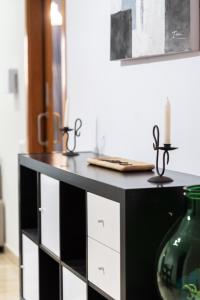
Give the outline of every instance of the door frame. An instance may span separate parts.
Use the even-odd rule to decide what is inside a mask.
[[[46,23],[48,19],[45,13],[45,4],[47,8],[50,0],[26,0],[26,28],[27,50],[27,103],[28,108],[27,111],[28,145],[28,153],[34,153],[51,152],[53,148],[52,118],[49,118],[49,122],[48,126],[49,130],[47,134],[45,127],[42,130],[42,134],[44,141],[48,133],[51,136],[47,146],[40,145],[38,141],[38,115],[46,112],[46,105],[45,100],[46,96],[45,77],[50,76],[46,67],[46,65],[51,63],[51,50],[49,53],[48,58],[45,58],[45,44],[49,42],[45,37],[45,25],[48,33],[48,27]],[[66,23],[66,0],[62,0],[62,13],[63,17],[62,34],[62,41],[61,39],[62,47],[62,101],[63,113],[66,100]],[[50,113],[52,110],[52,105],[50,105]]]

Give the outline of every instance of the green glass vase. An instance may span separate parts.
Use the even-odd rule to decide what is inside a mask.
[[[186,213],[175,230],[172,230],[171,234],[168,234],[167,237],[171,236],[165,244],[160,253],[161,253],[158,260],[157,277],[158,286],[161,299],[166,300],[200,300],[200,185],[198,186],[192,186],[185,188],[185,197],[187,197],[188,205]]]

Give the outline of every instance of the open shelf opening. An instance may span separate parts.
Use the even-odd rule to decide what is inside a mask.
[[[86,195],[85,191],[76,187],[60,182],[60,218],[61,226],[60,230],[61,236],[61,259],[64,263],[86,278]]]
[[[29,238],[38,243],[39,239],[38,224],[38,191],[37,187],[38,183],[38,173],[28,168],[21,166],[20,167],[20,192],[21,190],[20,199],[20,206],[21,228],[23,233],[29,237]]]
[[[93,287],[88,286],[88,300],[107,300],[107,298],[106,298],[98,292],[92,288]]]
[[[40,300],[51,300],[60,299],[60,284],[59,286],[60,278],[60,267],[58,262],[57,262],[51,257],[40,249],[40,253],[39,258],[40,264]]]

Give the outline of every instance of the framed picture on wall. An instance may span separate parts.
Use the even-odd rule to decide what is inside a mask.
[[[199,42],[200,8],[199,10],[200,0],[111,0],[111,51],[110,56],[111,60],[135,59],[138,58],[174,54],[186,52],[194,52],[199,51]]]

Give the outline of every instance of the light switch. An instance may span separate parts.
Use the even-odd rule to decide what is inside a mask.
[[[8,92],[13,94],[17,94],[18,92],[18,70],[16,69],[9,69],[8,74]]]

